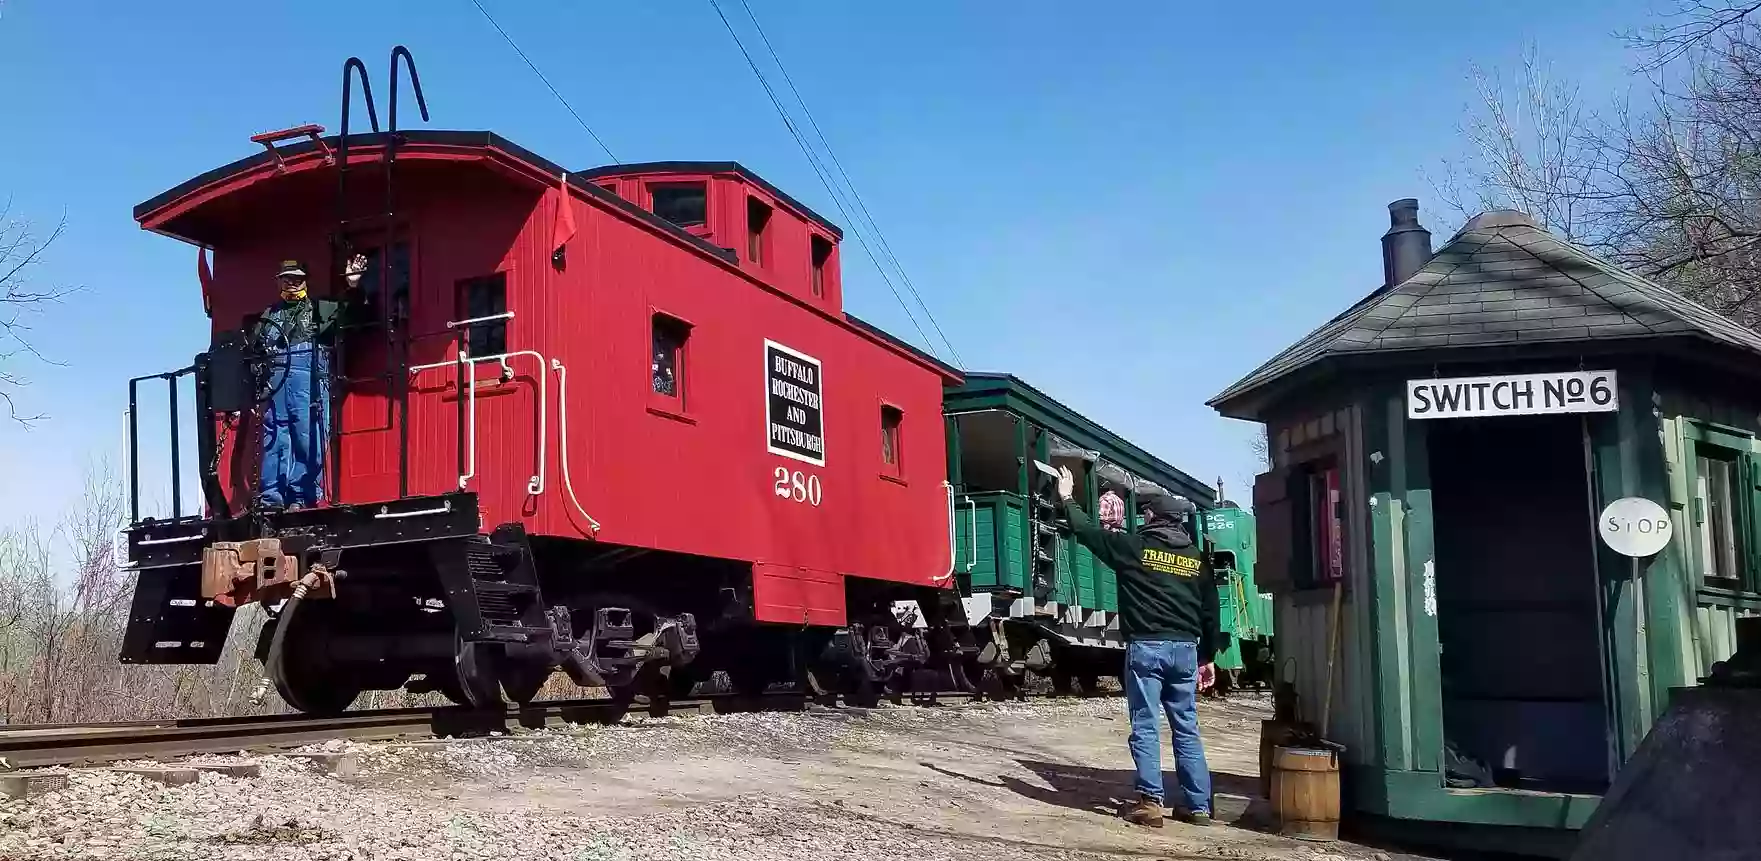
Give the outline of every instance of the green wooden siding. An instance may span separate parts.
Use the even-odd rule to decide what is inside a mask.
[[[959,496],[956,502],[956,531],[958,569],[966,578],[966,587],[970,590],[1025,589],[1027,578],[1024,552],[1026,520],[1022,500],[1012,493],[983,493]],[[969,575],[965,566],[968,561],[973,563]]]
[[[1710,670],[1711,665],[1734,652],[1734,622],[1741,615],[1761,608],[1761,475],[1761,413],[1756,402],[1725,396],[1712,396],[1666,381],[1658,387],[1659,425],[1666,474],[1663,480],[1677,537],[1653,561],[1651,570],[1659,575],[1646,591],[1648,602],[1657,592],[1674,599],[1646,614],[1656,623],[1671,625],[1675,636],[1668,642],[1652,643],[1648,651],[1658,671],[1651,674],[1654,700],[1675,685],[1693,685]],[[1704,446],[1711,453],[1735,454],[1740,488],[1733,488],[1740,506],[1746,502],[1744,536],[1747,540],[1745,582],[1735,589],[1706,584],[1703,547],[1704,513],[1696,503],[1697,458]]]
[[[995,508],[990,505],[969,506],[966,499],[961,499],[957,512],[956,527],[957,558],[962,572],[967,572],[967,590],[997,587],[998,574],[995,526]]]
[[[1084,608],[1093,609],[1098,608],[1098,600],[1096,574],[1097,564],[1092,552],[1086,547],[1078,544],[1075,549],[1075,562],[1077,589],[1077,603]]]
[[[1027,595],[1030,591],[1031,578],[1027,564],[1027,522],[1025,501],[1015,494],[995,492],[958,496],[956,506],[957,570],[968,590],[1016,589]],[[1068,535],[1059,535],[1055,543],[1056,579],[1050,600],[1063,604],[1076,604],[1084,608],[1117,612],[1116,574],[1097,561],[1091,552]]]
[[[1024,501],[1017,497],[1009,496],[1001,500],[1004,511],[1004,534],[1002,544],[1004,551],[1004,575],[1000,585],[1019,590],[1026,594],[1031,592],[1031,577],[1027,563],[1027,519]]]
[[[1055,564],[1055,581],[1053,585],[1051,600],[1063,605],[1069,605],[1076,602],[1076,584],[1075,559],[1077,544],[1071,536],[1061,533],[1056,536],[1054,548]]]

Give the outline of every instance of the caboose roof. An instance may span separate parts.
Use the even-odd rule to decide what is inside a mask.
[[[664,162],[609,166],[575,174],[491,131],[414,130],[399,132],[398,162],[482,163],[501,176],[539,188],[555,188],[564,176],[573,195],[594,200],[694,251],[709,256],[733,274],[774,295],[809,308],[843,328],[957,382],[959,372],[846,315],[805,303],[740,270],[728,249],[721,248],[593,183],[608,175],[663,172],[735,173],[841,238],[841,230],[736,162]],[[133,217],[145,229],[206,247],[225,234],[237,214],[237,202],[268,183],[297,177],[310,190],[318,189],[321,176],[328,194],[335,195],[335,164],[324,157],[336,153],[341,136],[334,135],[276,147],[274,154],[266,150],[198,175],[134,207]],[[387,134],[376,132],[348,135],[348,165],[353,169],[379,165]]]

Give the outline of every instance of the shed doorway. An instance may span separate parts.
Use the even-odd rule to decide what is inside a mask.
[[[1584,429],[1580,416],[1521,416],[1425,421],[1433,495],[1436,611],[1439,631],[1443,722],[1451,784],[1548,791],[1601,793],[1609,782],[1608,718],[1590,490]]]

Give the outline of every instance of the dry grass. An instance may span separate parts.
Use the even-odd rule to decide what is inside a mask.
[[[256,604],[239,610],[218,663],[211,665],[123,665],[118,658],[133,596],[134,576],[119,567],[116,536],[125,519],[125,491],[105,470],[90,473],[82,495],[71,512],[53,524],[32,523],[0,532],[0,724],[61,723],[222,716],[289,711],[270,685],[260,701],[253,697],[263,684],[263,671],[253,652],[267,614]],[[366,691],[354,704],[356,710],[440,705],[447,702],[437,694],[414,695],[404,691]],[[599,697],[603,691],[578,687],[557,673],[540,694],[547,699]]]
[[[69,514],[52,524],[33,523],[0,532],[0,720],[9,723],[77,722],[236,714],[282,709],[273,695],[260,706],[249,702],[261,673],[250,653],[264,616],[256,607],[240,614],[218,665],[127,667],[118,660],[133,591],[133,576],[118,567],[116,534],[123,520],[123,490],[103,471],[89,474],[82,496]]]

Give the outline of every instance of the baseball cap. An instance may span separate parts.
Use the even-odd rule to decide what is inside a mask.
[[[1195,507],[1191,501],[1182,496],[1155,494],[1139,498],[1139,508],[1149,511],[1159,518],[1182,519],[1194,511]]]

